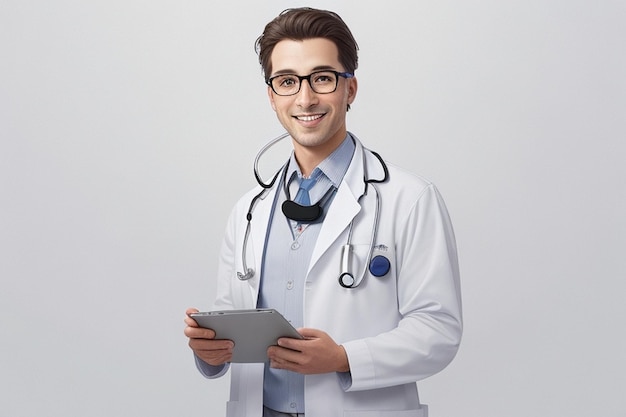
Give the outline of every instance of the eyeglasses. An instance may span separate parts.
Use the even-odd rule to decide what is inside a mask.
[[[306,76],[301,76],[293,74],[285,74],[277,75],[268,79],[267,83],[278,96],[289,96],[297,94],[300,91],[303,80],[307,80],[314,93],[321,94],[327,94],[335,92],[338,85],[339,77],[348,78],[354,77],[354,73],[340,72],[328,70],[314,72]]]

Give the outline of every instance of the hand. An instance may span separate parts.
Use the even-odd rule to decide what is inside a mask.
[[[229,340],[215,340],[215,332],[211,329],[201,328],[189,315],[199,311],[194,308],[188,308],[186,312],[185,322],[187,326],[184,331],[185,335],[189,338],[189,346],[200,359],[209,364],[214,366],[218,366],[230,361],[233,353],[234,343]]]
[[[283,369],[304,374],[317,374],[333,372],[348,372],[350,369],[346,353],[343,347],[335,343],[333,339],[326,333],[321,330],[302,328],[297,331],[304,336],[304,340],[289,338],[282,338],[278,340],[278,346],[271,346],[268,350],[268,356],[270,360],[270,367],[278,369]]]

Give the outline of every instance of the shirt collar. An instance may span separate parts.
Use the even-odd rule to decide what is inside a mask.
[[[355,144],[350,132],[338,147],[313,170],[312,176],[325,176],[335,188],[338,188],[349,166],[355,150]],[[294,152],[292,151],[287,172],[285,178],[287,187],[294,179],[303,177],[301,171],[296,160]]]

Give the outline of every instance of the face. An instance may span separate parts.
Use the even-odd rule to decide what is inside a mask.
[[[300,92],[291,96],[278,96],[268,86],[268,93],[271,104],[280,122],[294,140],[295,153],[298,158],[308,155],[314,155],[323,159],[339,146],[346,135],[346,118],[347,106],[352,103],[356,95],[357,87],[356,78],[347,79],[339,76],[337,91],[327,94],[318,94],[312,91],[308,82],[302,80]],[[276,44],[271,56],[272,76],[280,74],[293,74],[304,76],[321,69],[329,69],[340,72],[345,71],[339,60],[338,49],[332,41],[322,38],[315,38],[301,41],[283,40]]]

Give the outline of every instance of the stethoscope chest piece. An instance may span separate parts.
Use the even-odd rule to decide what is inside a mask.
[[[369,272],[374,276],[379,278],[387,275],[390,270],[391,265],[389,260],[386,256],[378,255],[371,259],[369,266]],[[343,272],[340,276],[338,281],[341,286],[345,288],[354,288],[358,285],[355,278],[352,273],[347,272]]]
[[[340,275],[339,280],[339,284],[344,288],[354,288],[355,284],[355,279],[354,277],[351,273],[345,272]]]
[[[391,266],[389,259],[381,255],[377,255],[371,259],[369,266],[369,270],[372,275],[378,277],[382,277],[386,275],[389,271]]]

